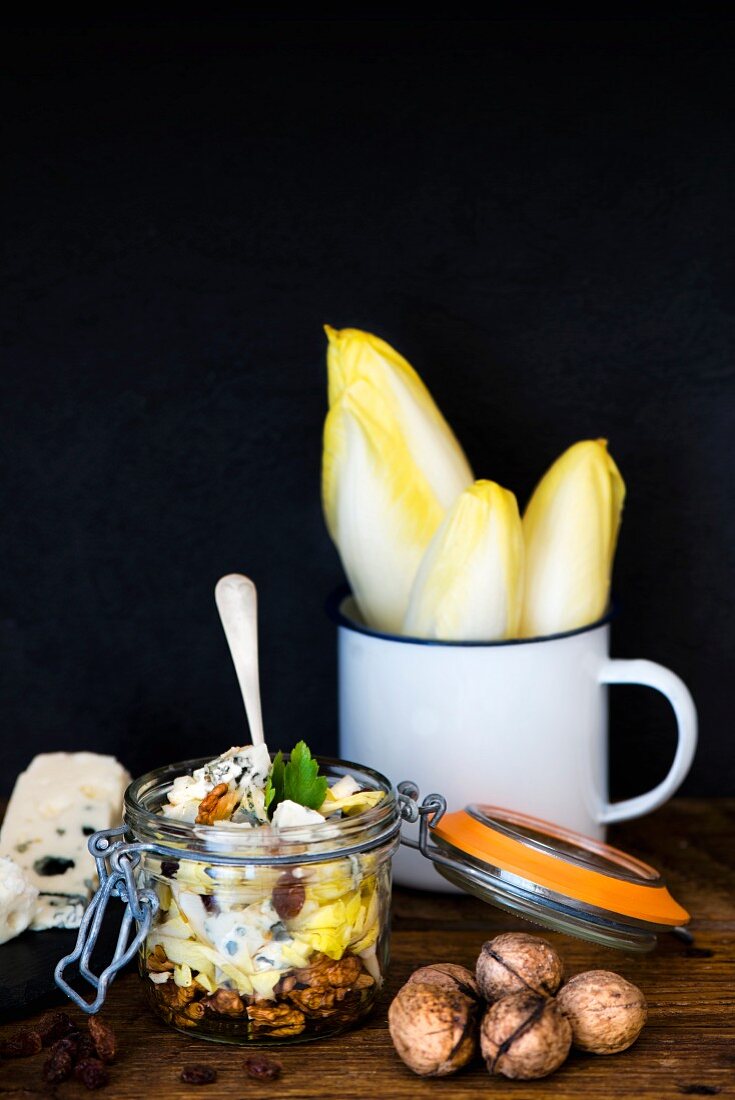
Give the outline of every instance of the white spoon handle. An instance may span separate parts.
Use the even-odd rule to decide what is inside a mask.
[[[253,745],[264,744],[264,739],[259,684],[257,622],[257,593],[254,583],[248,577],[238,574],[232,574],[221,577],[215,588],[215,600],[234,664],[246,711]]]

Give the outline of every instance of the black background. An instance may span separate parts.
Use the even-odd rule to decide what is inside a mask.
[[[272,746],[290,747],[299,735],[320,751],[336,750],[335,640],[322,603],[342,574],[322,521],[319,497],[320,435],[325,407],[324,324],[364,326],[394,343],[420,371],[461,439],[477,474],[513,487],[522,502],[556,454],[578,438],[606,435],[629,488],[614,584],[624,611],[614,628],[615,653],[663,661],[688,681],[701,713],[701,749],[684,791],[710,795],[732,792],[731,667],[735,525],[732,502],[733,318],[732,24],[710,20],[555,22],[240,21],[209,18],[13,24],[4,36],[5,171],[1,409],[4,545],[0,583],[3,790],[36,751],[88,747],[116,752],[135,773],[171,759],[218,751],[243,738],[240,699],[211,595],[218,576],[237,569],[255,577],[261,596],[261,663],[267,736]],[[616,688],[613,710],[615,794],[632,794],[662,777],[673,749],[673,723],[666,704],[644,689]]]

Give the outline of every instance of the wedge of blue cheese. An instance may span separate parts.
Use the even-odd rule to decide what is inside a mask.
[[[0,832],[0,856],[10,857],[23,871],[27,879],[39,891],[30,928],[38,931],[50,928],[77,928],[97,882],[95,863],[87,848],[89,836],[96,831],[113,827],[121,822],[123,795],[131,777],[115,758],[88,752],[39,754],[17,779]]]
[[[33,917],[39,892],[31,885],[22,869],[10,858],[0,856],[0,945],[23,932],[29,925]]]

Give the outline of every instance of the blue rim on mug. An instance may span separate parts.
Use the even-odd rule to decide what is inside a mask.
[[[330,619],[339,626],[367,636],[391,642],[436,647],[471,648],[525,645],[552,641],[571,637],[589,632],[609,623],[617,616],[619,609],[617,604],[611,603],[608,612],[601,618],[590,624],[567,631],[530,638],[518,638],[487,641],[459,641],[421,638],[412,636],[392,634],[374,629],[359,621],[351,618],[343,612],[342,607],[345,600],[353,595],[348,584],[342,584],[330,594],[325,603],[325,610]]]

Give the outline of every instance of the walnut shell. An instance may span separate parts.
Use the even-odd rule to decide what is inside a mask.
[[[530,991],[538,995],[551,996],[559,989],[563,975],[562,961],[554,949],[546,940],[524,933],[504,933],[483,944],[476,966],[476,979],[481,994],[491,1003],[507,995],[523,991]]]
[[[616,973],[602,970],[593,970],[575,976],[561,989],[556,1001],[570,1022],[575,1047],[596,1054],[611,1054],[626,1050],[638,1037],[647,1019],[647,1006],[642,991]]]
[[[489,1074],[501,1074],[512,1079],[535,1079],[549,1075],[561,1066],[569,1052],[572,1040],[572,1027],[554,1001],[527,990],[504,997],[487,1010],[481,1024],[480,1039],[481,1049]]]
[[[418,982],[423,984],[432,985],[445,989],[456,989],[472,1000],[479,1001],[480,995],[475,978],[471,971],[460,965],[448,963],[437,963],[417,969],[409,978],[407,984]]]
[[[476,1007],[474,1002],[458,990],[412,981],[403,986],[391,1004],[388,1016],[390,1034],[397,1052],[406,1065],[415,1073],[422,1076],[443,1076],[456,1072],[471,1060],[476,1050]]]

